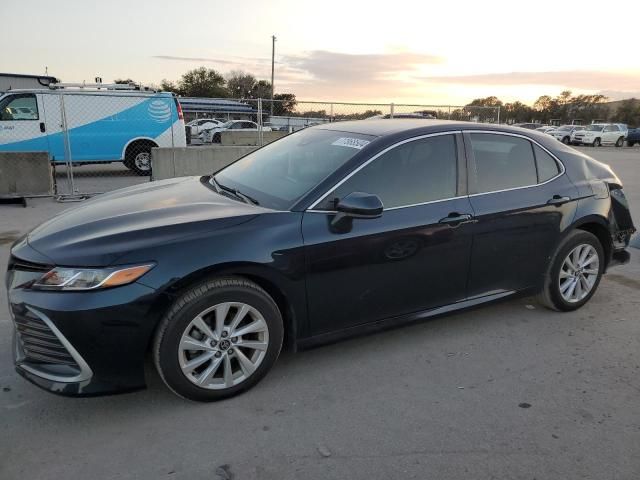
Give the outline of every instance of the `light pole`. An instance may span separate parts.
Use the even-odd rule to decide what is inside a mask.
[[[270,115],[273,116],[274,112],[274,101],[273,103],[274,97],[274,68],[275,48],[276,36],[272,34],[272,46],[271,79],[271,102]]]

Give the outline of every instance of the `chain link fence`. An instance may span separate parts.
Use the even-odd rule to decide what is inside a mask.
[[[167,92],[139,91],[127,86],[98,86],[89,89],[84,85],[78,88],[60,88],[38,91],[9,93],[0,100],[0,152],[47,152],[51,161],[54,195],[61,201],[75,201],[100,193],[151,181],[151,148],[156,147],[182,147],[187,145],[197,148],[220,145],[263,145],[289,133],[311,126],[351,120],[414,118],[421,119],[444,119],[494,123],[500,123],[500,107],[478,107],[443,105],[398,104],[270,100],[262,99],[180,99]]]

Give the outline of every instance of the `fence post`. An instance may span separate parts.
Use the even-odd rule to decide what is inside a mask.
[[[394,105],[393,101],[390,105],[390,119],[393,119],[394,117]]]
[[[262,98],[259,98],[258,101],[258,145],[261,146],[263,145],[263,131],[262,110],[263,112]]]
[[[334,105],[332,102],[330,105],[330,120],[329,118],[330,123],[334,121]]]
[[[76,194],[73,173],[73,168],[71,154],[71,149],[65,103],[64,96],[61,92],[59,95],[60,103],[61,118],[65,156],[67,171],[67,178],[69,193],[72,196]]]
[[[500,106],[497,106],[497,124],[500,124]]]

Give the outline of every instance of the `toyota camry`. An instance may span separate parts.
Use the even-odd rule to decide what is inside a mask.
[[[545,135],[521,128],[423,119],[377,120],[326,124],[299,131],[259,149],[212,175],[177,178],[119,190],[93,199],[40,225],[12,246],[7,275],[8,298],[15,331],[15,362],[17,373],[48,391],[69,395],[98,395],[144,388],[144,360],[151,355],[161,378],[174,393],[193,400],[211,401],[233,396],[254,386],[273,367],[283,347],[295,350],[521,295],[537,295],[542,305],[560,312],[578,309],[590,301],[607,269],[630,260],[626,249],[634,229],[621,181],[609,167]]]

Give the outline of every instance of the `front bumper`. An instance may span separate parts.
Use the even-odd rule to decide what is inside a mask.
[[[144,361],[148,345],[160,315],[152,308],[158,298],[153,289],[137,283],[129,285],[102,291],[86,292],[63,292],[39,291],[17,288],[9,288],[9,306],[14,323],[14,355],[16,371],[27,380],[48,391],[64,395],[85,396],[118,393],[145,388]]]

